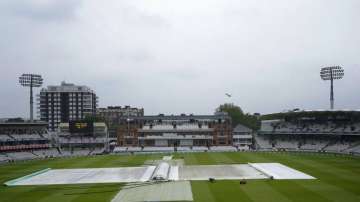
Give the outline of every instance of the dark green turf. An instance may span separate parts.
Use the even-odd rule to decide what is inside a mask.
[[[209,202],[214,201],[272,201],[276,202],[287,201],[302,201],[306,202],[317,201],[360,201],[360,158],[347,156],[337,156],[330,154],[292,153],[254,153],[247,152],[243,153],[212,153],[178,154],[174,156],[177,158],[184,158],[186,164],[224,164],[258,162],[278,162],[299,170],[318,178],[314,180],[251,180],[245,185],[240,185],[238,181],[217,181],[213,183],[197,181],[192,182],[192,188],[195,201]],[[61,202],[74,201],[74,202],[109,201],[121,188],[122,184],[96,184],[92,185],[23,186],[11,187],[0,186],[0,201],[19,201],[23,202],[32,201],[57,201]],[[145,155],[125,156],[110,155],[106,156],[86,157],[59,159],[30,161],[4,165],[0,165],[0,183],[29,174],[36,171],[47,168],[78,168],[132,166],[141,165],[148,159],[159,159],[163,155]]]

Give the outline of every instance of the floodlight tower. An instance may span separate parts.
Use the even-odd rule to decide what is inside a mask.
[[[327,67],[321,68],[320,75],[322,79],[326,81],[329,80],[331,81],[330,94],[330,106],[331,110],[334,109],[334,99],[333,84],[333,80],[335,80],[342,79],[344,75],[344,70],[339,66],[329,66],[331,67]]]
[[[19,77],[19,82],[22,86],[29,87],[30,87],[30,121],[33,122],[33,87],[39,87],[42,85],[43,81],[41,75],[31,74],[21,74],[23,75]]]

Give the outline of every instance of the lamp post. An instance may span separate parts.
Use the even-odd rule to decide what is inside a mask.
[[[334,108],[334,98],[333,81],[336,80],[342,79],[344,75],[344,71],[342,67],[338,66],[329,66],[331,67],[327,67],[321,68],[320,75],[321,79],[326,81],[330,80],[331,84],[330,89],[330,109],[333,110]]]
[[[33,87],[39,87],[42,85],[43,81],[41,75],[31,74],[21,74],[23,75],[19,77],[19,82],[22,86],[26,87],[30,87],[30,122],[33,122]]]

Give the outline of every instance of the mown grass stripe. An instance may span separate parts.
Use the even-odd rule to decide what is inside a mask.
[[[208,182],[198,181],[192,181],[191,184],[193,195],[193,197],[194,201],[199,202],[215,202],[216,200],[207,183]]]
[[[348,191],[347,191],[340,186],[332,185],[334,184],[329,184],[323,181],[316,181],[312,182],[308,181],[301,181],[297,182],[300,186],[305,187],[310,190],[312,190],[321,195],[329,200],[336,201],[344,201],[349,202],[356,201],[360,201],[360,199],[359,195],[357,195]]]
[[[271,182],[271,186],[280,193],[295,202],[300,202],[317,201],[315,202],[330,201],[327,198],[313,190],[307,188],[299,185],[296,181],[297,180],[284,180],[280,181],[273,181]]]
[[[247,195],[252,201],[261,202],[275,201],[290,202],[291,200],[292,199],[284,195],[277,190],[273,188],[270,181],[268,180],[253,180],[255,181],[250,181],[245,185],[240,186],[240,187]]]

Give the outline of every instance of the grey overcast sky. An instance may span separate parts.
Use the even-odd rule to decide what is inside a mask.
[[[18,85],[18,77],[23,73],[37,73],[43,76],[45,86],[59,84],[64,80],[72,83],[86,85],[94,89],[99,97],[99,106],[118,105],[129,105],[145,108],[145,114],[176,114],[180,113],[211,114],[218,105],[225,102],[232,102],[242,107],[245,112],[271,113],[293,108],[310,109],[327,109],[329,105],[329,83],[321,80],[319,74],[320,68],[329,65],[342,65],[346,71],[344,79],[335,82],[335,107],[342,109],[360,109],[360,0],[173,0],[0,0],[0,67],[1,71],[0,88],[1,97],[0,106],[0,117],[28,116],[28,102],[29,90]],[[233,97],[227,99],[224,93],[231,93]]]

